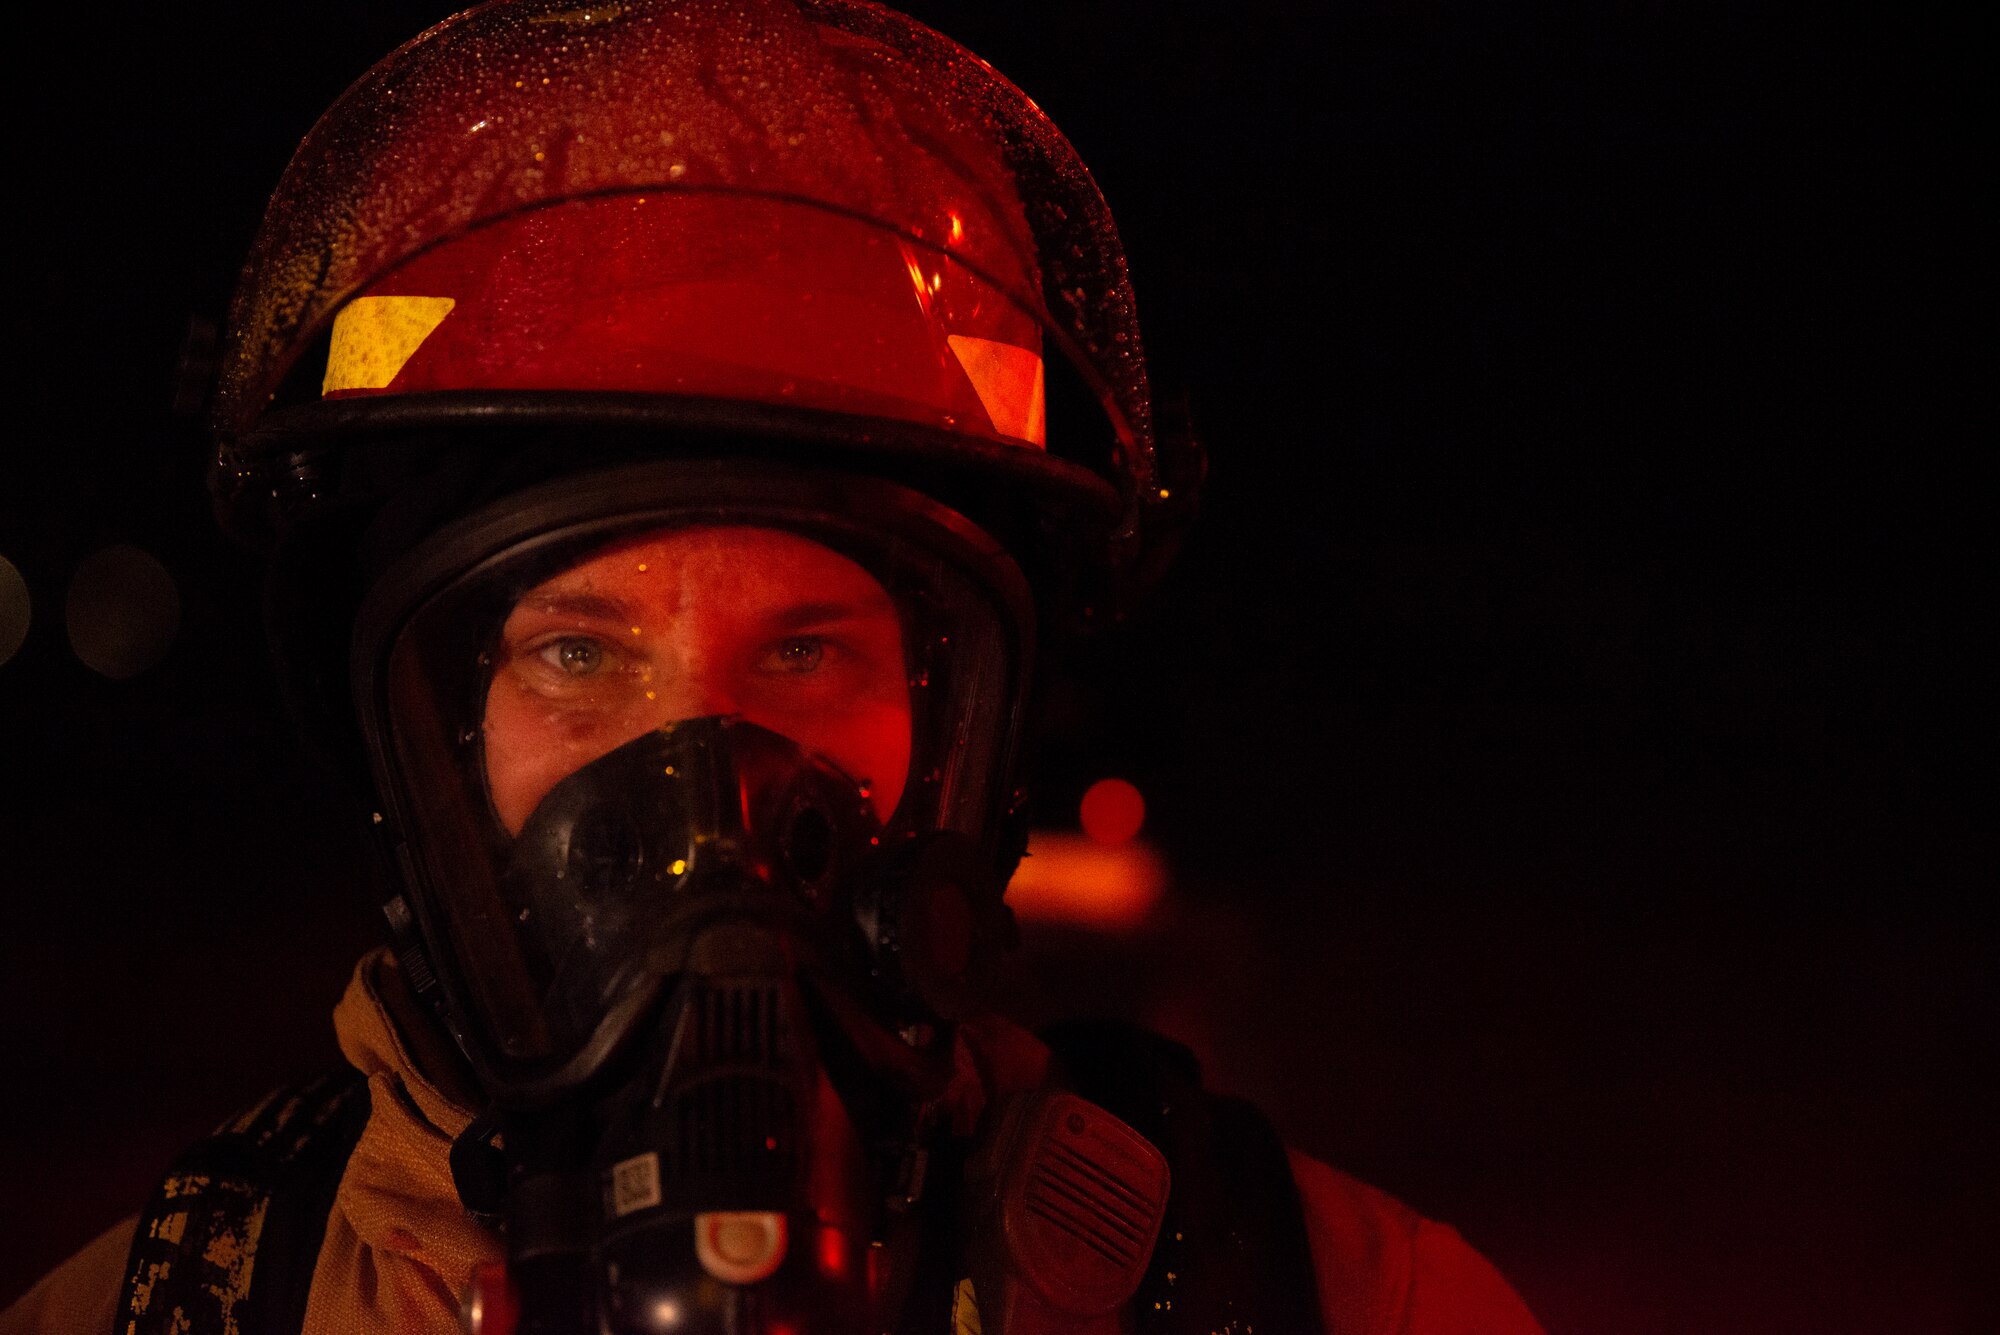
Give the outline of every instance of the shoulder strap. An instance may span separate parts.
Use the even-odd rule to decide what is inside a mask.
[[[280,1089],[185,1152],[167,1173],[140,1218],[119,1303],[115,1335],[174,1332],[192,1335],[295,1335],[301,1328],[311,1280],[338,1184],[369,1113],[367,1085],[360,1073],[347,1069],[304,1085]]]
[[[1303,1210],[1283,1143],[1267,1119],[1248,1103],[1211,1094],[1201,1088],[1199,1063],[1187,1048],[1134,1024],[1092,1021],[1063,1024],[1044,1034],[1076,1092],[1119,1116],[1160,1148],[1169,1161],[1172,1183],[1162,1235],[1133,1306],[1138,1335],[1257,1330],[1315,1335],[1324,1331]]]

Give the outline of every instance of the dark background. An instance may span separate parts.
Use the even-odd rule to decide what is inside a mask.
[[[1973,367],[1991,383],[1991,312],[1951,239],[1989,162],[1971,144],[1978,99],[1945,34],[1839,14],[1716,4],[1227,4],[912,5],[1010,73],[1079,144],[1124,226],[1148,333],[1167,382],[1185,388],[1215,459],[1204,523],[1150,619],[1092,655],[1105,681],[1068,697],[1068,734],[1043,767],[1051,822],[1101,773],[1137,780],[1180,878],[1156,923],[1125,940],[1035,931],[1019,983],[1030,1018],[1073,1009],[1133,1013],[1196,1045],[1213,1080],[1261,1100],[1293,1141],[1463,1229],[1557,1332],[1969,1331],[1991,1317],[1991,853],[1975,628],[1991,619],[1971,460],[1992,445],[1969,421]],[[17,51],[9,76],[8,443],[0,452],[0,547],[34,594],[32,634],[0,674],[6,930],[1,935],[0,1299],[139,1204],[170,1154],[271,1084],[336,1060],[324,1015],[375,930],[338,793],[290,748],[261,659],[254,569],[210,531],[199,428],[168,413],[176,351],[190,313],[218,316],[264,198],[296,139],[345,84],[442,6],[173,5]],[[119,541],[158,555],[179,587],[180,631],[163,663],[124,682],[93,675],[64,642],[65,587],[84,556]]]

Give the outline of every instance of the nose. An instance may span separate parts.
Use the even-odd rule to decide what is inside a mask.
[[[696,669],[673,673],[670,680],[659,680],[651,689],[651,723],[655,727],[711,716],[732,716],[741,712],[737,692],[732,682],[719,672]]]

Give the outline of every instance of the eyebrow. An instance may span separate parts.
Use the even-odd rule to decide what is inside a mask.
[[[594,594],[575,592],[554,592],[545,594],[532,595],[523,601],[525,606],[537,612],[611,621],[625,624],[631,620],[630,607],[623,601]]]
[[[822,601],[792,605],[782,608],[772,618],[773,625],[782,630],[793,631],[812,625],[867,617],[881,610],[871,601],[866,603],[855,601]],[[893,617],[894,609],[892,603],[888,609]]]

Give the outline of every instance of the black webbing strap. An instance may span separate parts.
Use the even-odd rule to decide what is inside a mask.
[[[358,1072],[348,1069],[305,1085],[279,1090],[183,1154],[170,1169],[140,1217],[112,1335],[224,1335],[296,1335],[302,1324],[310,1284],[338,1184],[369,1113],[367,1085]]]
[[[1133,1305],[1137,1335],[1264,1331],[1289,1335],[1323,1332],[1303,1213],[1284,1146],[1268,1121],[1250,1105],[1204,1092],[1195,1058],[1186,1048],[1131,1024],[1091,1022],[1062,1025],[1045,1034],[1074,1090],[1125,1120],[1167,1154],[1173,1179],[1162,1235]],[[311,1280],[341,1174],[368,1117],[367,1086],[358,1073],[348,1070],[307,1085],[279,1091],[184,1154],[169,1171],[139,1221],[113,1335],[296,1335],[302,1325]]]
[[[1172,1176],[1166,1219],[1149,1268],[1133,1304],[1137,1335],[1264,1331],[1276,1335],[1317,1335],[1323,1328],[1303,1210],[1284,1145],[1267,1119],[1247,1103],[1203,1091],[1198,1062],[1189,1049],[1135,1025],[1095,1021],[1064,1024],[1044,1033],[1073,1089],[1130,1124],[1166,1154]]]

